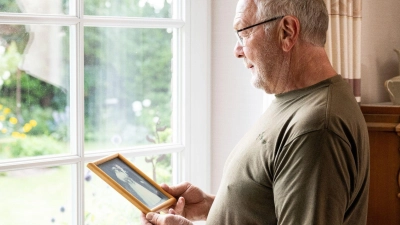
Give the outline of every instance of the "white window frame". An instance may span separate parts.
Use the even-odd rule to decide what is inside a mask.
[[[177,117],[183,118],[180,130],[181,145],[166,145],[161,147],[155,146],[143,148],[123,149],[120,152],[129,156],[143,156],[152,154],[175,153],[178,162],[174,168],[174,183],[188,181],[200,187],[206,192],[210,192],[210,89],[210,38],[211,4],[210,0],[179,0],[179,6],[175,9],[180,11],[181,19],[166,19],[161,21],[157,19],[134,19],[122,18],[109,20],[105,17],[83,16],[83,0],[71,1],[71,5],[76,5],[76,16],[40,15],[5,13],[0,13],[1,23],[22,24],[50,24],[71,26],[76,26],[76,29],[70,32],[78,42],[71,42],[71,73],[77,76],[71,76],[71,88],[70,101],[71,109],[70,140],[72,149],[77,149],[75,154],[71,154],[60,156],[50,156],[27,159],[18,159],[8,160],[0,163],[0,171],[18,170],[39,167],[46,167],[58,165],[76,165],[74,173],[75,188],[73,197],[78,204],[73,218],[77,218],[78,225],[84,225],[84,174],[86,162],[110,154],[110,152],[97,152],[84,155],[84,121],[83,114],[84,110],[83,97],[83,33],[84,25],[94,26],[99,25],[104,25],[116,27],[132,27],[136,28],[145,27],[174,27],[182,29],[179,44],[182,50],[179,55],[183,64],[176,66],[179,72],[178,81],[183,85],[175,99],[182,110]]]

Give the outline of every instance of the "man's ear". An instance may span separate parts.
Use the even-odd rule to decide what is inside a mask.
[[[280,43],[283,51],[287,52],[291,50],[297,41],[299,37],[300,33],[300,24],[299,19],[293,16],[286,16],[281,20],[280,25],[279,35],[280,37]]]

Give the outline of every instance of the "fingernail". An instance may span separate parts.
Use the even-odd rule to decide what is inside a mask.
[[[152,219],[154,215],[154,213],[148,213],[146,216],[147,221],[148,220],[152,220]]]

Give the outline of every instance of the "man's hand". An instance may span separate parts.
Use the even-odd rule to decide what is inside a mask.
[[[189,225],[193,225],[193,223],[183,217],[178,215],[174,215],[174,213],[172,209],[169,212],[173,214],[166,214],[162,215],[157,213],[151,212],[146,215],[142,213],[141,216],[142,225]]]
[[[178,199],[176,204],[173,209],[175,214],[182,216],[192,221],[206,220],[210,209],[212,204],[214,200],[214,196],[208,195],[201,190],[197,187],[187,182],[178,185],[169,187],[168,185],[164,184],[161,185],[162,188],[173,196]]]
[[[214,196],[206,194],[197,187],[189,183],[185,182],[178,185],[169,187],[168,185],[162,183],[161,187],[167,192],[173,196],[178,199],[175,205],[171,208],[163,212],[167,214],[160,214],[151,212],[146,215],[142,213],[141,217],[142,225],[192,225],[191,221],[202,220],[206,220],[210,209],[212,204],[214,200]]]

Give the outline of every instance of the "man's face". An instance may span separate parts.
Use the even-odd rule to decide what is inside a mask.
[[[274,24],[266,24],[272,26],[268,28],[266,33],[264,29],[264,25],[260,25],[240,32],[239,35],[243,37],[243,47],[238,41],[234,50],[236,57],[243,58],[246,68],[250,69],[252,76],[252,82],[255,87],[263,90],[268,93],[276,93],[275,89],[278,82],[279,75],[281,71],[282,54],[281,48],[279,48],[276,30]],[[239,0],[236,10],[236,14],[234,20],[234,29],[237,30],[250,26],[259,22],[255,16],[257,9],[253,0]],[[269,18],[261,18],[265,20]]]

